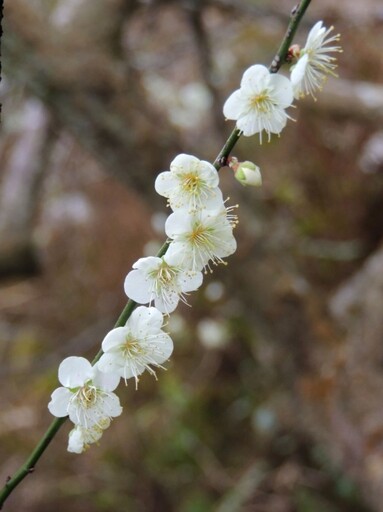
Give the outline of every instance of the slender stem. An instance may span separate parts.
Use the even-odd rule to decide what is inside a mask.
[[[16,472],[12,477],[9,477],[4,487],[0,492],[0,510],[6,499],[14,489],[26,476],[34,471],[35,465],[42,455],[60,428],[65,422],[67,417],[54,419],[50,426],[32,452],[30,456],[27,460]],[[311,1],[312,0],[301,0],[301,2],[293,9],[288,27],[280,47],[269,68],[270,72],[276,73],[284,62],[289,48],[300,21]],[[227,164],[227,160],[232,150],[243,133],[235,128],[232,132],[215,160],[213,165],[218,171]],[[137,305],[133,300],[129,300],[120,315],[114,327],[119,327],[125,325],[128,319]],[[162,246],[157,255],[159,257],[163,256],[166,252],[171,242],[167,241]],[[99,360],[103,353],[101,348],[92,362],[93,365]]]
[[[278,51],[271,64],[269,68],[271,73],[276,73],[285,62],[286,56],[300,22],[306,11],[308,7],[312,0],[301,0],[299,4],[292,9],[291,14],[291,18],[284,37]]]
[[[66,421],[67,417],[63,418],[56,418],[51,424],[34,449],[30,456],[26,461],[16,472],[11,478],[9,477],[0,494],[0,508],[16,486],[29,474],[34,472],[35,465],[50,443],[64,422]]]
[[[227,163],[227,159],[232,150],[241,136],[242,132],[236,128],[235,128],[230,135],[213,164],[215,168],[219,171],[221,167],[224,167]]]

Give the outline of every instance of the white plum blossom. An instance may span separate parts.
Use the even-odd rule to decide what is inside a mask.
[[[223,203],[222,192],[218,187],[219,181],[218,173],[212,164],[206,161],[200,160],[194,156],[186,154],[180,154],[170,163],[170,171],[163,172],[159,174],[155,182],[155,188],[157,193],[167,198],[170,206],[173,210],[180,208],[187,208],[194,210],[202,208],[206,208],[210,209],[219,207]]]
[[[336,58],[328,54],[336,52],[342,52],[341,47],[336,45],[327,46],[330,44],[339,41],[340,35],[338,34],[328,37],[333,28],[326,29],[321,20],[314,25],[309,34],[304,48],[298,52],[299,57],[297,62],[291,69],[291,80],[293,87],[294,97],[298,99],[310,94],[315,99],[314,92],[322,88],[329,74],[335,76],[334,69],[338,66],[335,64]]]
[[[67,450],[70,452],[79,454],[86,450],[89,446],[91,444],[95,443],[101,439],[104,430],[109,427],[110,423],[109,417],[100,421],[99,425],[94,425],[93,427],[89,428],[82,427],[81,425],[76,425],[74,429],[69,433]]]
[[[172,239],[171,243],[168,250],[169,255],[175,255],[180,256],[183,267],[188,267],[192,270],[201,270],[206,266],[210,269],[209,260],[215,265],[224,262],[222,258],[229,256],[235,252],[237,246],[236,241],[233,235],[233,228],[237,222],[237,216],[230,213],[232,209],[223,207],[217,210],[201,210],[195,213],[191,213],[183,209],[178,210],[171,214],[168,218],[165,225],[165,230],[168,237]]]
[[[169,358],[173,350],[173,343],[169,335],[162,331],[163,315],[154,307],[139,306],[133,312],[123,327],[118,327],[110,331],[103,340],[102,345],[103,354],[98,363],[100,370],[110,373],[114,373],[126,380],[134,377],[137,386],[140,375],[146,370],[151,374],[156,376],[155,370],[151,367],[163,368],[162,363]]]
[[[163,257],[152,257],[140,258],[133,266],[133,270],[127,275],[124,285],[125,293],[133,300],[138,303],[143,304],[154,302],[155,307],[163,313],[168,314],[175,310],[180,300],[187,304],[186,294],[199,288],[203,280],[203,276],[201,272],[193,271],[182,268],[180,255],[165,254]]]
[[[117,386],[120,379],[119,375],[106,374],[98,370],[98,365],[93,366],[86,358],[72,356],[63,360],[59,367],[58,375],[60,383],[64,386],[58,388],[52,393],[48,408],[55,417],[64,417],[68,415],[70,419],[75,425],[79,425],[87,429],[105,424],[105,420],[121,415],[122,410],[118,397],[112,392]]]
[[[254,65],[245,71],[241,81],[240,89],[234,91],[226,101],[223,108],[223,112],[226,118],[237,121],[237,128],[242,131],[244,136],[250,136],[259,132],[260,142],[262,142],[262,133],[264,129],[267,134],[270,141],[270,133],[279,134],[285,126],[288,118],[291,118],[284,110],[291,105],[293,100],[293,92],[291,83],[289,79],[280,75],[270,73],[268,69],[262,65]]]

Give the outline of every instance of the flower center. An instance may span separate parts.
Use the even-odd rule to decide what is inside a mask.
[[[92,407],[95,403],[97,399],[97,390],[94,386],[86,384],[84,386],[80,388],[77,394],[77,398],[81,403],[82,407],[86,409],[87,408]]]
[[[165,286],[171,283],[175,277],[176,277],[177,273],[174,267],[169,266],[165,261],[163,261],[158,269],[156,270],[151,273],[151,277],[154,277],[161,285]]]
[[[138,341],[129,334],[125,339],[125,343],[121,346],[121,350],[124,357],[129,359],[133,358],[138,357],[144,353],[144,351],[142,347]]]
[[[201,184],[201,180],[199,176],[193,173],[189,173],[183,176],[182,187],[186,193],[187,192],[193,194],[197,193],[199,188]]]
[[[267,91],[262,92],[256,95],[251,98],[250,106],[255,109],[260,113],[268,113],[272,110],[275,105]]]
[[[192,244],[197,246],[209,244],[209,230],[205,225],[204,227],[201,223],[197,223],[194,227],[192,231],[189,236],[189,240]]]

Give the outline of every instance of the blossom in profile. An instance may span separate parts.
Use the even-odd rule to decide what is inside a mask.
[[[180,255],[173,254],[166,254],[161,257],[152,257],[140,258],[133,266],[133,270],[127,275],[124,285],[125,292],[131,299],[140,304],[150,303],[154,302],[154,306],[163,313],[168,314],[175,310],[180,300],[187,304],[186,294],[199,288],[203,280],[202,272],[189,270],[182,268]]]
[[[262,131],[266,132],[270,141],[270,133],[279,134],[285,126],[289,115],[284,111],[293,103],[293,92],[291,83],[289,79],[280,75],[270,73],[268,69],[262,65],[254,65],[246,70],[242,78],[240,88],[232,93],[226,101],[223,108],[224,115],[228,119],[236,120],[237,128],[242,131],[244,136],[249,136],[259,133],[260,141],[262,143]]]
[[[159,174],[155,182],[155,188],[157,193],[167,198],[170,206],[173,210],[180,208],[187,208],[191,210],[196,210],[202,208],[218,208],[223,202],[222,193],[218,187],[219,181],[218,173],[212,164],[206,161],[200,160],[194,156],[186,154],[180,154],[170,163],[170,171],[163,172]]]
[[[163,316],[159,310],[153,307],[138,306],[133,312],[123,327],[118,327],[110,331],[103,340],[102,345],[103,354],[98,363],[99,369],[103,372],[115,374],[124,379],[134,378],[137,386],[140,375],[146,370],[151,374],[156,376],[154,368],[163,368],[162,364],[169,358],[173,350],[173,343],[169,335],[162,330]]]
[[[224,262],[223,258],[229,256],[234,253],[237,247],[236,241],[233,235],[233,228],[237,222],[237,216],[230,213],[232,209],[223,207],[217,210],[201,210],[197,212],[191,213],[183,209],[178,210],[171,214],[168,218],[165,225],[165,230],[168,237],[172,239],[171,243],[168,250],[169,255],[179,257],[183,267],[187,267],[194,271],[198,271],[206,267],[210,268],[210,262],[215,265]]]
[[[341,46],[334,44],[340,40],[340,34],[329,36],[334,27],[327,29],[323,25],[323,21],[318,21],[310,31],[304,48],[295,50],[294,55],[298,58],[297,62],[291,69],[291,80],[293,87],[294,97],[298,99],[310,94],[315,99],[314,93],[318,90],[321,90],[329,75],[337,76],[334,72],[336,66],[336,57],[330,54],[337,52],[342,52]]]
[[[68,444],[67,451],[80,454],[90,447],[88,445],[98,442],[101,438],[104,430],[109,427],[110,421],[107,417],[99,422],[100,423],[89,428],[82,427],[81,425],[76,425],[74,429],[71,430],[68,437]]]
[[[107,374],[99,371],[98,365],[93,366],[86,358],[72,356],[63,360],[59,367],[58,376],[60,382],[63,386],[56,389],[52,394],[48,407],[49,411],[56,417],[63,417],[68,416],[73,423],[87,429],[105,424],[105,420],[121,415],[122,410],[118,397],[112,392],[117,386],[120,379],[119,375]]]

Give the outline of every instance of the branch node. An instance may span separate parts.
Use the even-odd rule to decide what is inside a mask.
[[[270,67],[270,72],[272,73],[276,73],[280,67],[280,65],[281,59],[279,55],[276,55],[273,60]]]
[[[291,11],[291,17],[294,17],[296,14],[298,10],[299,6],[299,4],[298,4],[296,5],[295,5]]]
[[[220,166],[221,167],[222,167],[226,166],[228,161],[228,157],[224,156],[223,156],[219,158],[218,162]]]

